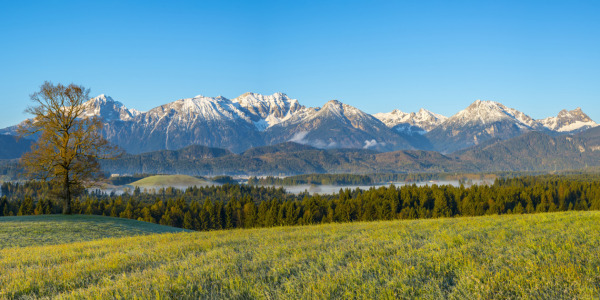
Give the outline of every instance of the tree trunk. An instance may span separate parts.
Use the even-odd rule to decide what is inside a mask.
[[[72,213],[71,206],[71,194],[69,180],[68,171],[65,175],[64,184],[63,188],[64,188],[65,197],[64,201],[63,214],[65,214],[69,215]]]

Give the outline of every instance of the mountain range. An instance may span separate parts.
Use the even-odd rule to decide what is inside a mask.
[[[104,120],[103,135],[110,141],[131,154],[162,150],[175,150],[195,145],[225,149],[234,153],[241,153],[252,148],[293,142],[319,149],[363,149],[384,152],[404,150],[419,150],[434,151],[447,154],[473,147],[518,137],[531,132],[546,133],[549,137],[563,135],[570,136],[597,126],[580,108],[571,111],[563,110],[557,116],[536,120],[521,112],[493,101],[476,101],[453,116],[448,117],[423,109],[417,112],[407,113],[395,109],[388,113],[369,114],[336,100],[332,100],[319,107],[307,107],[282,93],[267,95],[247,93],[235,98],[198,96],[174,101],[143,112],[130,108],[106,95],[97,96],[84,104],[86,117],[97,116]],[[0,129],[0,134],[14,135],[16,126]],[[4,147],[12,147],[14,141],[5,139]],[[12,155],[3,158],[14,158],[16,151],[9,151]]]

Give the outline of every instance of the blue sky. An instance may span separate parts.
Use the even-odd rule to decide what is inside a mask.
[[[74,82],[91,88],[93,95],[104,93],[132,108],[144,110],[172,101],[197,95],[234,97],[249,91],[266,94],[284,92],[308,106],[320,106],[330,99],[337,99],[369,113],[393,110],[416,111],[421,107],[449,116],[464,108],[477,99],[496,100],[538,118],[555,115],[563,108],[573,109],[579,106],[596,121],[600,121],[600,2],[596,1],[545,1],[97,1],[3,1],[0,10],[0,127],[12,125],[28,117],[22,112],[30,102],[28,96],[46,80],[64,83]]]

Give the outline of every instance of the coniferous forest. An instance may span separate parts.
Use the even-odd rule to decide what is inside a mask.
[[[120,195],[108,194],[99,191],[85,192],[74,201],[73,213],[79,214],[100,215],[126,218],[195,230],[207,230],[315,224],[321,223],[470,216],[532,213],[577,210],[600,210],[600,175],[571,175],[563,176],[545,175],[513,178],[499,178],[492,185],[454,186],[446,185],[418,186],[414,185],[381,187],[367,190],[353,189],[341,189],[337,194],[329,195],[289,194],[283,188],[261,187],[248,185],[228,184],[210,187],[193,187],[183,190],[172,188],[161,189],[154,193],[143,192],[137,187],[133,192]],[[61,204],[52,198],[48,184],[40,182],[3,183],[0,201],[0,216],[46,214],[61,213]]]

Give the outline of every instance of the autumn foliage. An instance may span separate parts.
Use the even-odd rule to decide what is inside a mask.
[[[60,84],[55,85],[50,82],[45,82],[38,92],[33,93],[30,97],[34,105],[27,108],[25,112],[34,116],[22,124],[19,129],[21,136],[33,135],[37,136],[37,141],[32,147],[31,151],[22,156],[21,163],[26,172],[27,178],[50,181],[56,188],[53,193],[63,200],[63,213],[68,214],[72,212],[71,199],[85,187],[93,184],[101,175],[100,168],[98,160],[113,157],[119,154],[118,149],[110,144],[101,136],[100,131],[103,125],[100,119],[96,117],[88,117],[84,115],[85,108],[84,104],[89,98],[89,90],[79,85],[71,84],[67,86]]]

